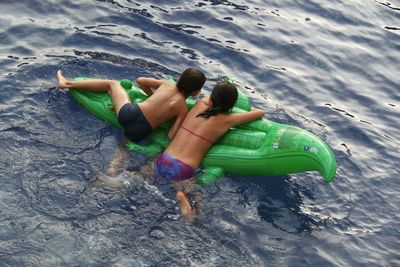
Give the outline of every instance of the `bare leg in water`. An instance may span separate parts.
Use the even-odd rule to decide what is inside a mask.
[[[116,188],[122,188],[123,185],[121,181],[113,178],[120,173],[127,172],[121,169],[126,162],[127,158],[129,154],[129,151],[126,145],[126,143],[129,141],[125,138],[122,145],[118,146],[113,155],[113,157],[110,162],[107,170],[105,174],[100,173],[91,178],[91,182],[96,184],[96,186]]]
[[[129,153],[128,149],[126,145],[127,140],[125,140],[123,144],[118,147],[114,153],[113,157],[109,165],[108,169],[106,173],[109,176],[115,176],[121,169],[121,167],[125,161]]]
[[[191,223],[195,223],[199,217],[201,208],[203,203],[203,199],[202,195],[198,189],[194,178],[180,182],[174,184],[177,191],[176,196],[179,203],[180,207],[181,214],[185,221]],[[192,207],[189,201],[189,196],[193,197],[196,203],[194,207]]]
[[[108,92],[112,99],[116,113],[118,114],[121,107],[127,103],[131,103],[128,95],[118,81],[112,80],[105,80],[97,79],[77,81],[72,81],[65,78],[59,69],[57,73],[58,86],[60,89],[69,88],[78,88],[94,92]]]
[[[194,178],[188,180],[174,183],[174,186],[177,192],[176,197],[179,203],[181,216],[187,223],[195,223],[198,219],[203,203],[203,197],[201,192],[199,191]],[[119,189],[123,188],[123,184],[120,180],[114,179],[117,173],[121,172],[121,167],[125,161],[129,152],[125,145],[118,147],[109,165],[106,175],[98,175],[94,181],[97,186]],[[154,174],[153,163],[151,162],[142,167],[139,173],[144,179]],[[190,204],[189,197],[195,201],[194,207]]]

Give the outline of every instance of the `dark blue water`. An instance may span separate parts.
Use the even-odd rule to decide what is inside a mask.
[[[0,1],[0,266],[400,266],[400,166],[400,2],[396,0],[278,1],[134,1],[130,0],[74,1]],[[306,173],[276,177],[226,177],[218,184],[201,188],[205,198],[203,213],[197,225],[186,224],[179,216],[173,191],[166,185],[133,171],[114,177],[128,186],[118,189],[92,184],[90,178],[107,168],[115,148],[121,143],[121,132],[94,118],[78,106],[67,93],[55,88],[55,71],[61,68],[68,77],[82,76],[117,79],[126,78],[134,79],[141,75],[156,77],[176,76],[187,67],[201,68],[209,78],[204,91],[208,92],[220,75],[234,76],[256,106],[266,110],[266,118],[310,130],[326,141],[335,153],[338,167],[335,182],[326,185],[318,173]],[[135,171],[148,160],[144,156],[132,154],[128,169]]]

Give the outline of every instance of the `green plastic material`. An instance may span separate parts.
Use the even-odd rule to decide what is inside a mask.
[[[230,130],[215,143],[205,156],[201,164],[204,173],[197,177],[197,182],[201,184],[208,184],[218,181],[224,173],[247,176],[267,176],[280,175],[310,171],[319,171],[327,182],[332,182],[336,172],[336,163],[334,155],[328,145],[315,135],[301,128],[277,123],[264,119],[259,119],[252,122],[240,125]],[[79,89],[70,89],[71,96],[92,114],[100,119],[117,127],[121,127],[115,114],[110,96],[106,93],[95,93]],[[165,123],[155,130],[147,139],[144,146],[129,142],[128,148],[153,157],[166,148],[170,142],[167,136],[170,123]],[[147,96],[142,90],[135,86],[128,80],[121,80],[120,82],[127,92],[132,102],[136,103],[144,101]],[[232,112],[241,112],[251,110],[249,99],[244,93],[239,92],[239,98]],[[189,109],[193,106],[195,101],[191,99],[186,100]],[[82,80],[87,78],[78,77],[74,80]]]

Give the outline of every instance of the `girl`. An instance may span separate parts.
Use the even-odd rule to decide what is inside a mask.
[[[178,129],[174,138],[165,151],[159,155],[155,161],[155,170],[161,176],[167,179],[177,182],[181,182],[194,177],[196,172],[204,156],[216,140],[226,132],[233,126],[254,120],[263,117],[264,113],[261,109],[254,109],[248,112],[240,113],[228,113],[237,101],[238,93],[235,85],[227,82],[219,82],[215,86],[210,96],[205,97],[197,102],[191,110],[187,114],[184,120]],[[192,208],[187,198],[182,189],[178,189],[176,196],[180,204],[182,216],[189,221],[193,221],[197,215],[197,210]]]

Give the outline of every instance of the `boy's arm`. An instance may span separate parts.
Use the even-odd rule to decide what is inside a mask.
[[[175,120],[175,121],[169,131],[168,134],[169,139],[171,140],[175,137],[176,133],[178,130],[180,126],[184,120],[185,117],[187,113],[187,109],[186,104],[181,108],[182,110]]]
[[[164,80],[159,80],[152,78],[143,77],[139,77],[136,81],[136,82],[141,89],[149,96],[151,96],[154,92],[153,93],[153,88],[157,88],[163,84]]]
[[[255,119],[262,118],[264,115],[264,111],[256,108],[247,112],[239,113],[233,113],[229,115],[229,122],[232,126],[235,125],[244,123],[255,120]]]

